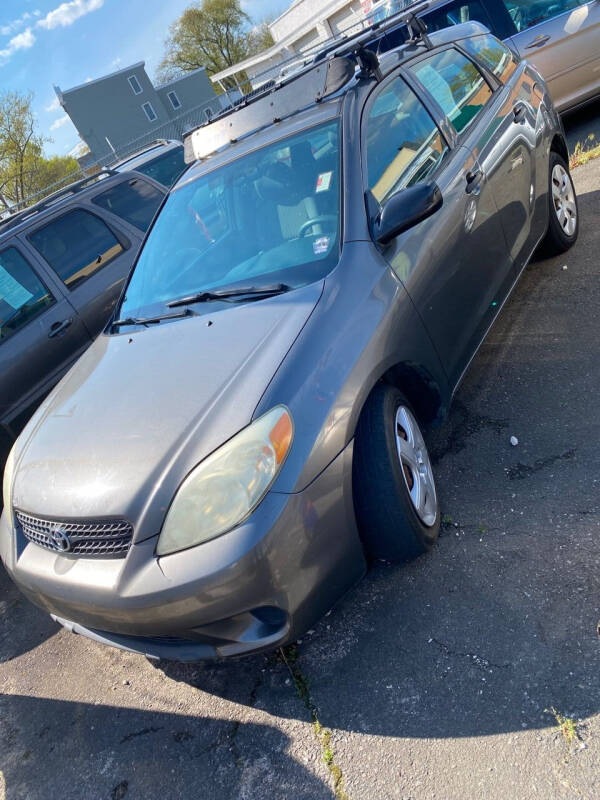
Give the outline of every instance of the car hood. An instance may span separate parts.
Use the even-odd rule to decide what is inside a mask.
[[[263,392],[320,299],[323,281],[279,296],[255,302],[216,308],[202,307],[202,315],[111,336],[101,335],[40,407],[17,442],[13,507],[48,519],[124,517],[135,525],[137,541],[157,534],[174,493],[186,474],[201,460],[249,423]]]

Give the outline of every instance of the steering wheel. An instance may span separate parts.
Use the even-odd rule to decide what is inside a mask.
[[[320,224],[330,221],[337,223],[338,215],[329,214],[325,214],[314,217],[308,220],[302,224],[298,232],[298,238],[305,236],[307,231],[314,226]]]

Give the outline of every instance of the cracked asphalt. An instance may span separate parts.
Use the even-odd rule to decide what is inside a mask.
[[[22,597],[0,571],[0,800],[174,798],[320,800],[325,798],[440,800],[572,800],[600,798],[600,640],[596,631],[600,615],[600,324],[600,163],[599,159],[575,171],[583,227],[576,248],[564,256],[530,265],[469,370],[447,421],[430,435],[444,519],[441,539],[431,554],[406,567],[377,566],[299,644],[292,665],[273,655],[220,664],[153,666],[143,658],[102,647],[61,630]],[[554,712],[575,721],[577,734],[571,742],[558,730]]]

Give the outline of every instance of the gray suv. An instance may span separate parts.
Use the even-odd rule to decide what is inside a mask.
[[[166,187],[153,179],[135,172],[104,171],[69,186],[32,207],[0,221],[0,448],[18,432],[35,407],[106,325],[145,233],[166,193]]]
[[[185,660],[233,656],[279,646],[299,636],[362,576],[371,557],[402,561],[424,554],[435,542],[441,522],[437,493],[422,427],[443,415],[467,366],[535,249],[566,251],[577,239],[578,215],[563,131],[541,76],[476,22],[427,35],[410,15],[413,41],[377,59],[360,35],[282,82],[193,132],[185,142],[187,156],[198,159],[171,191],[148,234],[112,322],[38,410],[11,451],[4,477],[4,512],[0,521],[0,557],[18,587],[66,628],[105,643],[151,656]]]

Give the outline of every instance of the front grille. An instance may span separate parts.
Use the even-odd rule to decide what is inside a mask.
[[[133,533],[133,526],[127,520],[106,520],[78,522],[53,520],[47,520],[29,515],[19,511],[14,511],[23,534],[27,540],[54,552],[76,556],[85,556],[89,558],[124,558],[130,549]]]

